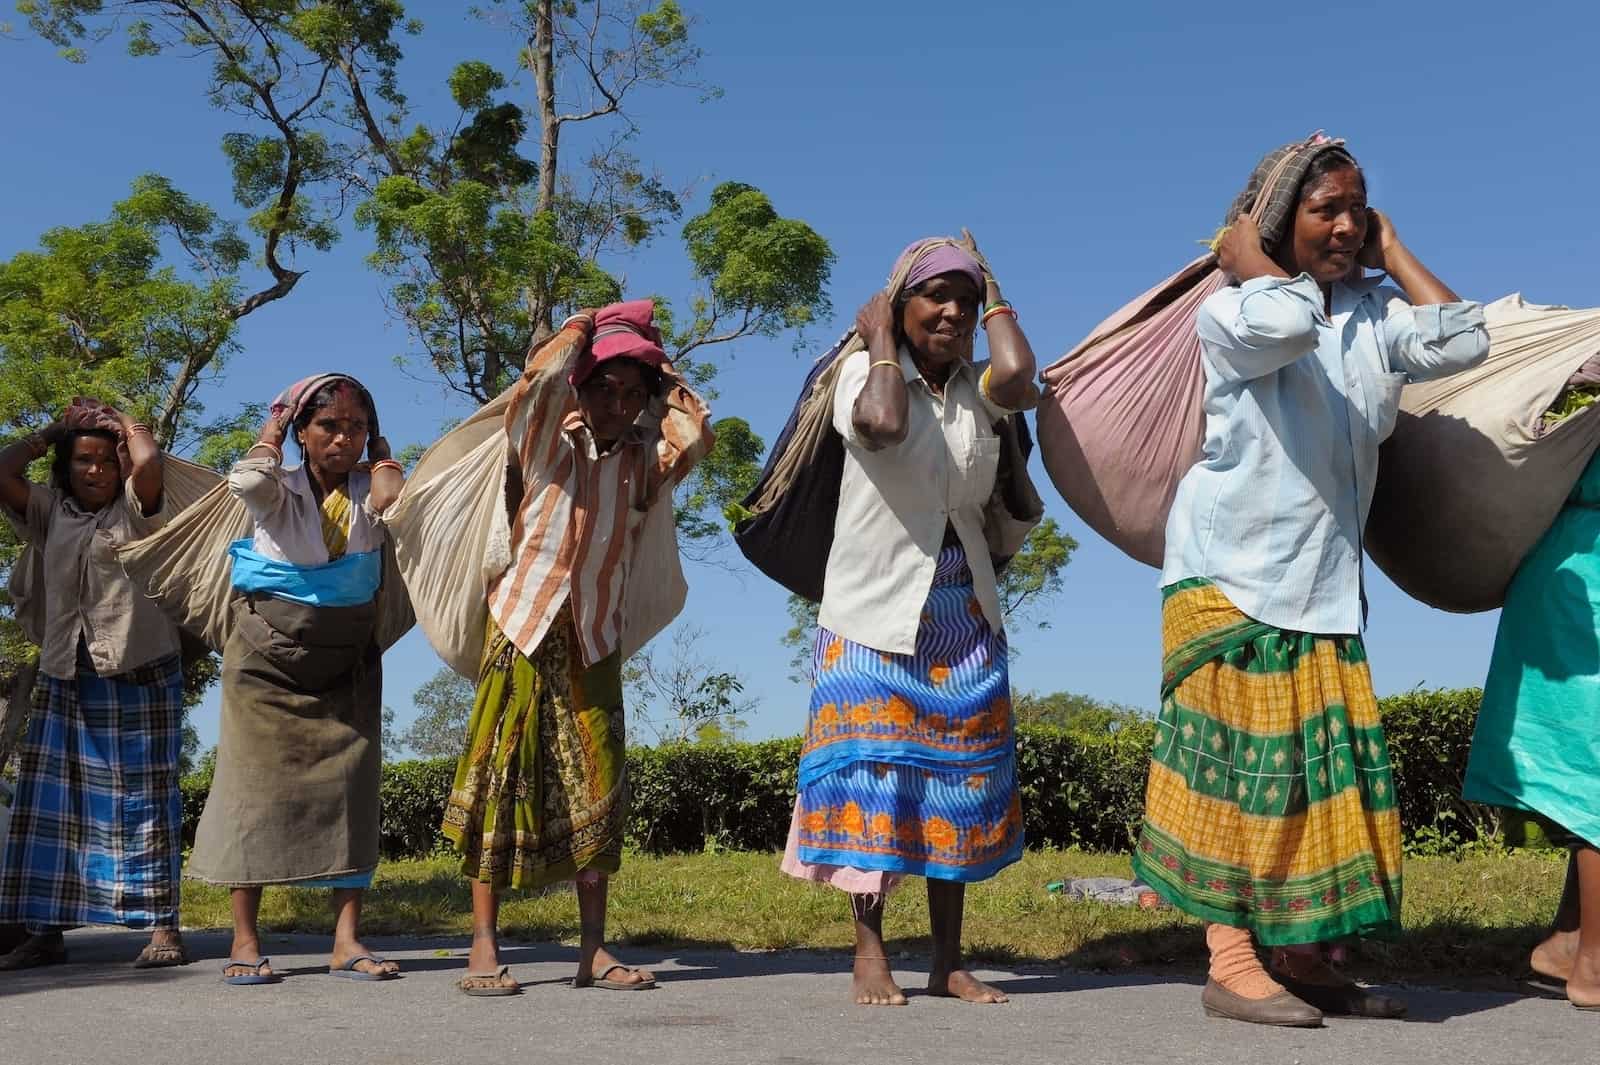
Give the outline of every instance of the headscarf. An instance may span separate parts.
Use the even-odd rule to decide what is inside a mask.
[[[274,398],[269,409],[270,416],[280,418],[287,414],[291,423],[299,417],[312,397],[325,386],[336,381],[347,381],[364,397],[375,414],[376,408],[369,391],[355,377],[342,373],[322,373],[303,378],[286,388]]]
[[[981,293],[985,283],[983,266],[952,238],[932,237],[916,241],[905,249],[897,259],[894,274],[898,274],[902,267],[908,267],[902,291],[913,288],[938,275],[949,273],[960,273],[972,280]]]
[[[1257,221],[1263,247],[1270,253],[1292,232],[1292,212],[1302,183],[1313,162],[1328,151],[1337,151],[1355,161],[1346,148],[1344,139],[1329,138],[1320,129],[1302,141],[1286,144],[1270,152],[1258,162],[1245,188],[1233,201],[1225,220],[1227,225],[1253,208],[1259,196],[1268,197]],[[1265,187],[1274,169],[1285,159],[1285,164],[1270,187]]]
[[[653,320],[654,300],[642,299],[608,305],[596,313],[592,341],[578,356],[569,380],[571,386],[580,387],[591,377],[602,363],[617,358],[631,358],[658,370],[667,360],[661,342],[661,335]]]

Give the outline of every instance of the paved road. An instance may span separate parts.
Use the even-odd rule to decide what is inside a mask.
[[[647,993],[571,989],[575,952],[553,944],[511,948],[505,957],[527,990],[516,999],[466,999],[452,989],[465,964],[464,940],[392,939],[369,943],[405,964],[405,979],[383,984],[355,983],[325,975],[327,941],[305,936],[270,937],[268,951],[288,979],[276,986],[233,988],[218,980],[228,941],[221,934],[191,934],[190,949],[204,960],[183,969],[140,972],[127,967],[144,938],[131,932],[90,930],[68,935],[71,965],[0,976],[0,1064],[84,1063],[366,1065],[542,1063],[680,1065],[941,1062],[1070,1065],[1077,1063],[1193,1063],[1462,1065],[1478,1062],[1511,1065],[1600,1060],[1600,1019],[1559,1002],[1488,993],[1409,991],[1413,1019],[1407,1022],[1335,1021],[1323,1030],[1289,1032],[1203,1018],[1196,984],[1172,975],[1119,976],[1041,971],[986,971],[982,974],[1014,996],[1007,1006],[980,1007],[919,996],[898,1010],[849,1006],[843,956],[803,952],[762,954],[626,951],[628,959],[656,968],[663,986]],[[919,970],[898,971],[904,987],[914,988]]]

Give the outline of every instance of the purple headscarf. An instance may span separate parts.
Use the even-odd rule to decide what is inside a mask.
[[[935,238],[918,240],[903,251],[896,264],[897,268],[909,259],[911,263],[905,282],[905,288],[911,289],[936,276],[948,273],[960,273],[970,278],[982,293],[985,283],[983,270],[979,262],[965,250],[948,238]]]

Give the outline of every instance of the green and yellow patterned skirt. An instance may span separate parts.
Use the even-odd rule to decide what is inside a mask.
[[[1205,920],[1250,929],[1263,946],[1324,942],[1352,936],[1393,937],[1399,933],[1401,908],[1401,837],[1392,772],[1361,638],[1326,637],[1277,629],[1244,616],[1209,580],[1186,580],[1164,588],[1162,702],[1147,791],[1145,821],[1133,861],[1137,874],[1176,907]]]
[[[534,889],[586,873],[611,874],[619,870],[625,829],[625,744],[619,652],[588,668],[582,665],[569,608],[564,607],[533,656],[522,654],[490,620],[466,749],[459,762],[441,830],[461,857],[464,876],[496,887]]]

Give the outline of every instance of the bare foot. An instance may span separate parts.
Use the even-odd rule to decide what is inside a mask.
[[[373,953],[357,940],[343,945],[336,944],[329,962],[330,971],[342,969],[354,958]],[[375,961],[368,959],[356,963],[355,971],[377,975],[382,974],[394,975],[400,972],[399,963],[389,960]]]
[[[581,986],[596,979],[604,979],[623,984],[643,984],[655,982],[655,975],[649,970],[628,968],[603,947],[598,947],[590,957],[586,966],[580,949],[579,967],[574,981]]]
[[[907,999],[901,988],[895,983],[886,958],[870,958],[858,956],[854,961],[852,994],[855,1004],[875,1006],[903,1006],[907,1004]]]
[[[1536,973],[1554,980],[1565,981],[1569,979],[1577,952],[1579,936],[1576,930],[1567,932],[1555,931],[1534,949],[1529,960],[1529,967]]]
[[[1573,1005],[1586,1009],[1600,1009],[1600,958],[1575,952],[1567,983],[1567,998]]]
[[[961,969],[947,974],[934,973],[930,975],[928,994],[939,997],[953,997],[969,1003],[996,1004],[1009,1002],[1008,996],[997,989],[980,981],[966,970]]]

